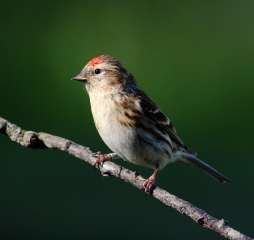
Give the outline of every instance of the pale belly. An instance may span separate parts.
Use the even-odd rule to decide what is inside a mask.
[[[122,159],[130,162],[136,164],[152,168],[159,166],[160,169],[167,165],[170,161],[170,156],[163,151],[162,152],[160,147],[158,144],[158,150],[140,141],[140,137],[138,137],[138,130],[120,124],[118,120],[117,115],[120,111],[108,106],[112,106],[110,100],[106,101],[100,101],[96,105],[96,101],[92,101],[91,107],[94,120],[97,129],[101,137],[104,142],[111,150],[119,155]]]
[[[126,127],[127,126],[120,125],[116,118],[113,114],[103,113],[105,114],[99,113],[104,116],[100,116],[99,117],[97,113],[93,114],[96,127],[101,137],[104,142],[112,151],[116,153],[125,160],[138,164],[142,164],[143,160],[143,156],[140,156],[139,150],[139,146],[137,146],[137,138],[136,134],[134,130]]]

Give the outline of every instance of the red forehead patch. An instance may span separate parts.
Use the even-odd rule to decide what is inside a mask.
[[[98,64],[103,62],[104,61],[103,56],[104,55],[99,55],[101,56],[98,56],[89,61],[89,64],[94,66]]]

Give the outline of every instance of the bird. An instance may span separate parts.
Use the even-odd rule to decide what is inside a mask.
[[[106,145],[122,159],[131,163],[152,169],[152,174],[143,182],[143,188],[145,192],[151,192],[156,186],[156,182],[158,171],[163,169],[167,164],[179,161],[189,163],[196,166],[215,178],[220,182],[231,182],[228,178],[211,166],[198,158],[196,153],[189,149],[184,143],[177,133],[172,121],[164,114],[156,104],[138,85],[133,75],[123,66],[119,60],[109,55],[102,54],[92,58],[83,68],[79,74],[71,78],[82,83],[88,94],[90,101],[90,105],[92,114],[96,128],[100,136]],[[99,165],[106,161],[110,161],[113,159],[105,154],[98,154],[96,162]]]

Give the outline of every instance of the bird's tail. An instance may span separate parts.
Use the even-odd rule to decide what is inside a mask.
[[[212,176],[217,179],[220,183],[230,182],[230,179],[229,179],[214,168],[206,163],[206,162],[200,160],[196,155],[189,153],[181,151],[177,151],[175,154],[176,159],[185,162],[193,164],[195,166],[196,166],[202,170],[203,170],[211,176]]]

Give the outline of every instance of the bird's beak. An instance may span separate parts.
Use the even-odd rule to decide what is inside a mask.
[[[87,80],[84,75],[80,74],[77,75],[71,79],[74,80],[81,82],[86,82]]]

